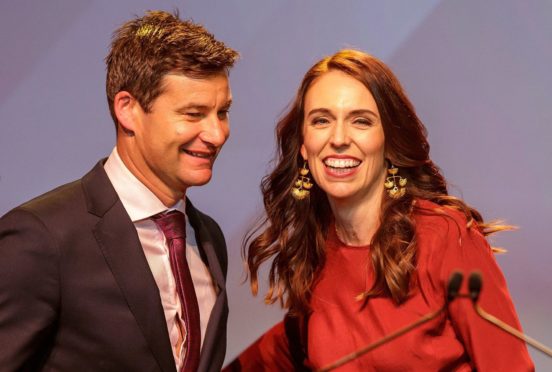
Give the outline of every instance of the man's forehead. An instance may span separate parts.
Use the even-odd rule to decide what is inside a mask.
[[[228,74],[226,70],[221,70],[221,71],[205,74],[201,74],[189,73],[177,71],[172,71],[167,73],[163,76],[162,81],[164,80],[171,79],[171,77],[183,78],[191,81],[204,82],[213,81],[223,79],[228,81]]]
[[[158,98],[163,97],[177,104],[183,108],[200,108],[229,107],[232,102],[232,95],[227,75],[225,74],[220,74],[203,78],[191,78],[183,74],[166,74],[163,79],[162,90]]]

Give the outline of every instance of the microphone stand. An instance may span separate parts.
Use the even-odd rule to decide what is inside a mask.
[[[355,352],[348,355],[316,371],[318,372],[325,372],[330,371],[347,363],[359,357],[396,338],[425,323],[435,318],[443,312],[446,307],[446,305],[436,311],[426,315],[421,318],[417,321],[390,334],[371,344],[360,349]]]
[[[478,304],[474,303],[474,308],[477,314],[484,319],[497,327],[518,338],[524,341],[528,344],[542,352],[552,358],[552,350],[543,344],[514,328],[490,314],[481,308]]]
[[[521,340],[550,357],[552,357],[552,349],[551,349],[538,341],[521,332],[520,331],[483,310],[477,303],[482,285],[482,277],[480,273],[475,271],[470,274],[468,283],[470,295],[474,308],[474,309],[479,316],[502,330]]]
[[[386,336],[381,339],[358,350],[316,371],[317,372],[328,372],[349,362],[377,348],[390,341],[395,339],[421,325],[434,319],[442,313],[455,298],[462,297],[467,297],[471,299],[475,311],[480,317],[513,336],[524,341],[528,344],[550,357],[552,357],[552,349],[537,341],[483,310],[477,303],[482,286],[482,277],[479,272],[475,271],[470,274],[468,284],[469,290],[469,294],[458,294],[464,276],[459,272],[453,272],[449,280],[447,291],[447,300],[444,306],[437,310],[424,316],[415,322],[404,327]]]
[[[430,321],[438,316],[447,308],[449,303],[459,296],[458,294],[463,278],[463,274],[455,270],[450,276],[447,287],[447,299],[445,304],[439,309],[422,317],[418,320],[384,337],[379,340],[343,357],[332,363],[316,371],[319,372],[328,372],[349,362],[355,359],[402,335],[421,325]]]

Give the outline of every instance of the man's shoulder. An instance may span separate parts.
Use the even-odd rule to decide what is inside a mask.
[[[11,214],[16,211],[21,212],[27,212],[32,214],[40,219],[49,219],[56,216],[63,215],[73,215],[78,212],[87,210],[87,199],[85,195],[86,191],[82,181],[98,168],[96,166],[92,171],[88,172],[84,177],[59,186],[36,197],[14,208],[5,215]]]
[[[39,214],[46,214],[69,207],[75,204],[75,202],[81,198],[82,193],[81,180],[79,179],[57,187],[22,204],[15,209],[21,209],[33,212]]]
[[[73,181],[38,196],[14,208],[0,218],[0,238],[3,250],[9,245],[37,249],[36,252],[52,252],[47,249],[37,248],[51,246],[52,241],[56,241],[68,231],[78,228],[81,224],[73,223],[81,219],[82,213],[77,212],[79,204],[83,204],[82,193],[79,193],[80,181]]]

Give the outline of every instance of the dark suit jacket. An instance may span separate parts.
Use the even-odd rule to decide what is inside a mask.
[[[134,226],[111,184],[100,162],[82,179],[55,189],[11,211],[0,219],[0,371],[155,371],[172,372],[176,371],[159,292],[145,257]],[[208,325],[201,353],[199,371],[220,371],[225,356],[228,307],[225,286],[227,267],[226,245],[221,230],[214,220],[198,211],[187,200],[186,213],[195,231],[200,251],[208,265],[219,291]]]

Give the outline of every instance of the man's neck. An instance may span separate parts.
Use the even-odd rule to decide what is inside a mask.
[[[185,191],[176,191],[164,184],[152,171],[149,176],[140,171],[140,167],[136,165],[132,157],[129,153],[122,148],[117,147],[117,152],[123,163],[130,172],[145,186],[167,207],[169,208],[175,205],[180,200],[184,199],[186,195]],[[158,182],[151,182],[152,179]],[[141,167],[145,169],[147,167]]]

